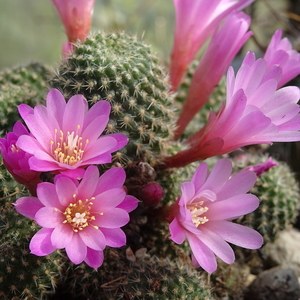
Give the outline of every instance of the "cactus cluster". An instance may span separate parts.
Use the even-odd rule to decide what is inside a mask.
[[[12,128],[15,122],[21,118],[16,111],[16,105],[23,103],[33,106],[44,101],[47,89],[47,84],[48,76],[50,76],[51,72],[49,68],[39,63],[30,63],[30,64],[14,68],[15,69],[7,69],[0,72],[0,132],[3,136],[7,132],[12,130]]]
[[[75,49],[66,61],[61,64],[56,76],[50,80],[51,86],[60,89],[67,99],[75,94],[83,94],[91,105],[101,99],[109,101],[112,108],[109,122],[106,133],[123,132],[129,137],[129,144],[115,155],[115,160],[124,165],[131,161],[140,160],[148,162],[154,166],[158,155],[168,147],[168,141],[172,138],[174,123],[174,116],[173,97],[169,92],[169,87],[167,77],[162,67],[158,64],[158,60],[151,52],[149,46],[126,34],[119,32],[110,34],[100,33],[88,37],[85,42],[74,45]]]
[[[1,164],[0,172],[0,299],[64,299],[91,300],[105,299],[110,300],[127,299],[140,300],[163,299],[210,300],[215,298],[238,299],[244,286],[245,274],[238,263],[228,267],[223,264],[211,278],[210,285],[201,272],[193,267],[190,260],[190,248],[184,243],[178,246],[170,240],[167,225],[159,220],[160,216],[167,217],[163,210],[159,216],[156,203],[140,203],[139,207],[131,213],[131,221],[123,228],[127,238],[127,247],[115,249],[107,247],[105,251],[105,260],[102,266],[96,270],[91,268],[84,263],[77,265],[72,264],[62,250],[45,257],[38,257],[29,253],[29,240],[38,229],[36,224],[16,213],[12,203],[26,193]],[[43,101],[47,89],[51,87],[60,89],[67,99],[76,94],[83,94],[91,106],[98,101],[103,99],[110,102],[112,109],[106,133],[122,132],[128,136],[129,142],[127,146],[114,155],[114,162],[126,169],[127,177],[126,186],[128,194],[135,195],[144,192],[149,183],[161,185],[165,197],[157,207],[174,203],[181,194],[180,183],[190,180],[199,163],[193,163],[181,169],[160,170],[157,166],[161,154],[167,153],[172,154],[183,148],[182,144],[172,141],[175,120],[176,104],[182,102],[181,97],[185,97],[189,84],[188,80],[182,85],[176,99],[170,92],[166,75],[148,46],[134,38],[119,32],[110,34],[100,33],[88,37],[84,43],[77,43],[67,59],[62,61],[56,74],[48,82],[49,74],[48,68],[35,63],[0,73],[0,113],[2,134],[9,130],[18,118],[16,107],[19,103],[26,103],[32,106]],[[252,191],[262,202],[257,210],[237,221],[259,231],[267,241],[272,241],[278,231],[282,230],[292,223],[297,213],[299,197],[299,190],[293,175],[286,164],[280,162],[278,166],[261,175]],[[191,135],[203,125],[210,109],[217,111],[225,96],[225,84],[222,80],[209,101],[185,131],[184,137]],[[257,158],[253,156],[247,162],[234,159],[236,172],[244,167],[265,161],[266,157]],[[195,69],[193,64],[186,78],[190,80]],[[148,199],[153,194],[149,188]],[[208,161],[216,162],[216,157]]]

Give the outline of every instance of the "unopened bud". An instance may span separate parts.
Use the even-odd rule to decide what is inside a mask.
[[[163,199],[164,193],[163,189],[159,183],[155,182],[150,182],[143,186],[142,185],[140,196],[140,200],[142,200],[145,205],[153,207],[159,204],[162,199]]]

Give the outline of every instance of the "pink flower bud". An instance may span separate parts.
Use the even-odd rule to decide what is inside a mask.
[[[141,187],[140,199],[145,205],[153,207],[159,204],[162,199],[164,195],[164,193],[163,189],[159,183],[155,182],[150,182]]]

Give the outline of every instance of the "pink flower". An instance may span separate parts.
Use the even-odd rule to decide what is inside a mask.
[[[103,251],[106,246],[115,247],[120,247],[126,244],[126,237],[124,233],[120,228],[129,222],[129,212],[137,208],[138,200],[132,196],[126,195],[123,185],[126,177],[125,172],[122,168],[112,168],[99,177],[99,172],[96,166],[89,166],[81,182],[63,175],[56,175],[54,184],[47,182],[40,183],[37,188],[37,197],[24,197],[17,200],[14,204],[17,211],[24,216],[35,220],[42,228],[32,238],[29,246],[32,253],[39,256],[45,256],[57,249],[65,249],[68,256],[73,263],[78,264],[84,261],[90,266],[97,269],[103,262]]]
[[[186,142],[190,148],[179,152],[175,156],[166,157],[164,162],[166,167],[178,167],[183,166],[194,161],[205,159],[209,157],[220,155],[236,150],[243,146],[247,145],[276,142],[300,141],[300,107],[297,103],[300,97],[300,91],[298,87],[286,87],[276,90],[281,76],[281,67],[274,65],[268,67],[264,59],[255,60],[255,55],[250,51],[246,56],[235,78],[233,68],[229,68],[227,75],[227,96],[226,103],[216,115],[213,111],[210,113],[207,124],[190,138]]]
[[[51,0],[55,7],[65,27],[66,33],[70,43],[75,42],[78,40],[84,42],[86,38],[89,33],[91,25],[91,19],[95,0]]]
[[[259,176],[264,173],[268,171],[271,168],[278,165],[278,163],[271,158],[273,157],[269,157],[268,160],[262,163],[246,167],[241,171],[246,170],[247,170],[255,172],[257,176]]]
[[[169,226],[171,234],[171,239],[178,244],[182,244],[186,238],[190,245],[192,252],[192,258],[193,262],[196,267],[201,267],[210,273],[214,272],[217,268],[216,255],[225,262],[229,264],[233,263],[235,258],[234,252],[227,242],[249,249],[256,249],[261,247],[263,243],[263,239],[261,235],[253,229],[231,222],[232,220],[249,213],[255,210],[259,204],[259,200],[254,195],[246,194],[256,181],[256,177],[254,173],[250,171],[245,171],[231,176],[232,167],[230,161],[226,159],[221,159],[216,164],[210,173],[209,172],[206,163],[201,163],[193,177],[191,182],[186,182],[181,185],[182,195],[176,204],[177,206],[173,212],[173,219]]]
[[[207,101],[211,94],[237,53],[247,40],[252,33],[253,32],[248,31],[250,24],[250,17],[241,12],[237,12],[235,11],[227,17],[219,30],[215,32],[206,51],[199,64],[193,76],[188,95],[185,101],[179,118],[177,124],[175,139],[179,138],[186,126]]]
[[[125,146],[128,141],[127,137],[123,134],[116,134],[106,135],[99,137],[107,125],[111,108],[109,102],[103,100],[98,102],[88,110],[88,104],[85,98],[81,95],[76,95],[70,98],[67,104],[61,92],[53,88],[47,95],[46,106],[40,105],[32,108],[25,104],[21,104],[18,108],[21,116],[30,130],[32,136],[26,135],[20,136],[17,142],[17,146],[24,151],[33,155],[29,160],[29,165],[32,170],[44,172],[53,171],[75,177],[82,177],[85,167],[92,164],[103,164],[111,162],[112,157],[111,153]]]
[[[19,121],[13,126],[13,131],[6,134],[5,138],[0,138],[0,145],[3,162],[6,168],[19,183],[24,185],[30,191],[32,195],[36,195],[36,188],[37,184],[41,182],[40,177],[41,172],[34,171],[30,169],[28,161],[32,155],[21,150],[16,144],[19,136],[24,135],[29,136],[29,133],[25,127]]]
[[[235,0],[214,0],[210,1],[204,0],[173,0],[176,12],[176,23],[174,37],[174,42],[171,56],[170,69],[170,79],[173,91],[176,91],[179,86],[188,66],[194,58],[196,54],[216,28],[218,27],[222,19],[228,15],[232,11],[236,9],[242,9],[254,1],[255,0],[243,0],[239,1]]]
[[[286,38],[281,39],[282,34],[282,30],[278,29],[273,36],[269,44],[264,57],[269,67],[273,64],[278,64],[282,69],[282,76],[278,84],[278,88],[289,82],[293,78],[300,74],[300,55],[297,51],[293,50],[290,41]]]

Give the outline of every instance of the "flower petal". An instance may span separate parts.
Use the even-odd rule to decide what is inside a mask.
[[[105,248],[106,244],[105,238],[101,230],[97,229],[92,226],[87,226],[82,230],[78,232],[83,242],[90,248],[98,251],[101,250],[101,251]]]
[[[263,244],[263,237],[256,231],[251,228],[246,227],[229,221],[215,221],[213,222],[207,222],[206,226],[209,230],[216,233],[222,238],[228,242],[241,247],[249,249],[256,249],[260,248]]]
[[[51,241],[54,246],[59,249],[61,249],[65,248],[71,243],[73,236],[73,234],[75,234],[72,228],[73,227],[68,225],[70,224],[64,224],[62,223],[55,227],[55,228],[52,233],[51,237]]]
[[[244,171],[235,174],[229,179],[218,193],[220,201],[222,199],[226,199],[233,196],[246,193],[253,187],[255,183],[257,178],[254,172],[246,171],[248,172]]]
[[[57,195],[58,195],[59,201],[62,207],[67,207],[73,200],[73,195],[76,194],[77,194],[77,187],[72,179],[71,179],[66,176],[61,176],[56,180],[55,185],[55,187]]]
[[[126,195],[124,199],[120,204],[115,207],[120,208],[128,212],[128,213],[132,211],[137,208],[139,201],[139,200],[135,198],[136,197],[130,195]]]
[[[237,195],[222,201],[216,201],[210,204],[208,211],[206,212],[206,216],[210,221],[217,220],[234,219],[238,217],[249,213],[255,210],[259,205],[259,199],[255,196],[251,194],[247,194],[243,195]]]
[[[129,216],[127,212],[125,210],[117,208],[113,209],[103,213],[105,214],[96,217],[96,220],[93,221],[93,225],[95,225],[101,228],[103,227],[108,228],[116,228],[121,227],[125,225],[129,222]]]
[[[56,248],[56,247],[52,245],[51,240],[51,236],[53,229],[49,228],[42,228],[33,236],[30,242],[29,247],[31,251],[31,253],[39,256],[43,256],[48,255],[57,249]]]
[[[104,192],[104,191],[117,188],[121,188],[124,184],[126,177],[125,170],[122,168],[117,167],[115,168],[110,169],[103,174],[101,176],[98,181],[98,183],[95,191],[95,195],[97,195]]]
[[[86,170],[83,178],[80,183],[78,187],[78,197],[87,199],[91,198],[94,194],[99,178],[99,171],[97,167],[95,166],[89,166]]]
[[[182,244],[186,238],[186,236],[185,231],[176,218],[175,217],[171,223],[170,222],[169,229],[171,234],[170,239],[172,239],[175,243],[180,244]]]
[[[62,128],[63,120],[63,116],[66,105],[66,101],[62,94],[56,89],[51,89],[47,95],[46,102],[46,106],[53,116],[55,116],[60,128]]]
[[[41,226],[45,228],[54,228],[59,225],[64,221],[64,218],[62,212],[58,211],[53,207],[44,207],[40,209],[39,209],[35,216],[35,219],[37,223]]]
[[[200,240],[199,240],[198,236],[191,234],[187,234],[187,236],[193,255],[193,263],[197,266],[195,267],[200,266],[206,271],[209,273],[213,272],[217,269],[217,265],[216,258],[212,250],[208,247]]]
[[[59,209],[63,209],[63,207],[61,204],[57,195],[56,188],[54,184],[47,182],[43,182],[39,184],[37,188],[37,196],[43,205],[47,207],[55,207]]]
[[[100,194],[95,197],[95,200],[93,200],[93,211],[96,212],[102,212],[113,209],[114,208],[120,204],[124,199],[126,194],[125,193],[124,189],[118,188],[114,188],[116,189],[107,190]]]
[[[80,234],[73,234],[72,239],[70,243],[66,245],[66,251],[67,255],[71,261],[75,264],[79,264],[86,258],[87,252],[87,247],[85,243],[84,243],[79,235]]]
[[[18,213],[19,213],[24,216],[31,219],[34,219],[35,217],[36,212],[44,206],[37,197],[23,197],[21,198],[20,198],[14,203],[13,204]]]
[[[101,230],[105,237],[107,246],[114,247],[121,247],[125,245],[126,243],[126,236],[122,229],[118,228],[103,228],[102,226]]]
[[[102,264],[104,260],[104,255],[103,251],[97,251],[90,248],[87,248],[87,254],[85,259],[84,260],[89,266],[95,269],[99,268]]]
[[[73,95],[69,100],[66,105],[63,117],[63,127],[60,129],[64,132],[71,132],[69,133],[75,132],[75,134],[78,129],[80,134],[82,129],[83,128],[84,120],[86,114],[88,110],[88,105],[86,99],[82,96],[84,95]]]
[[[202,230],[204,234],[200,236],[199,235],[199,239],[221,259],[225,262],[229,264],[233,263],[235,259],[235,256],[233,250],[229,245],[229,244],[222,239],[219,235],[214,232],[209,230],[206,226],[203,226]]]

